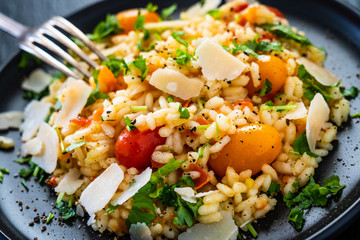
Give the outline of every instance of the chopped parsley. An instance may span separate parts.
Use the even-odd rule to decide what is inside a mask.
[[[3,181],[3,174],[9,174],[9,170],[5,168],[0,168],[0,183],[4,182]]]
[[[334,86],[325,86],[321,84],[305,69],[304,65],[301,64],[298,69],[298,77],[302,80],[304,84],[303,86],[304,92],[304,96],[311,101],[314,97],[316,93],[318,93],[322,94],[324,98],[327,102],[331,100],[333,97],[328,93],[330,88]]]
[[[85,105],[85,107],[87,107],[91,105],[97,101],[99,99],[105,99],[109,98],[109,95],[105,94],[106,93],[101,93],[99,90],[99,84],[98,79],[99,71],[101,70],[94,70],[92,73],[94,80],[94,81],[96,85],[96,89],[91,92],[89,96]]]
[[[194,57],[187,51],[188,50],[184,51],[180,49],[176,49],[176,64],[180,65],[187,66],[187,65]]]
[[[343,94],[346,99],[351,99],[357,97],[359,93],[359,89],[356,87],[353,86],[348,89],[342,88],[340,88],[341,93]]]
[[[126,127],[129,132],[133,131],[133,130],[137,129],[135,125],[134,125],[136,120],[132,121],[130,119],[127,115],[124,119],[125,122],[127,126]]]
[[[141,75],[140,76],[142,82],[144,80],[146,76],[149,71],[149,67],[148,69],[146,65],[146,60],[144,59],[142,55],[139,55],[141,56],[130,64],[134,66],[137,68],[141,71]]]
[[[246,223],[246,226],[253,237],[256,238],[258,235],[256,231],[252,225],[250,224],[252,223],[248,223],[247,225]]]
[[[147,111],[147,106],[131,106],[130,108],[132,112]]]
[[[21,184],[25,187],[26,190],[29,190],[28,186],[24,180],[21,180]]]
[[[17,161],[17,162],[22,164],[25,163],[29,165],[30,169],[25,168],[21,168],[19,171],[19,176],[24,179],[28,179],[32,176],[35,177],[35,181],[36,179],[39,183],[43,183],[44,181],[48,176],[43,169],[38,166],[38,165],[31,161],[31,157],[30,160],[26,159],[26,161]]]
[[[129,70],[130,72],[130,70],[127,64],[124,59],[121,59],[113,58],[108,61],[103,61],[102,64],[103,65],[108,67],[114,75],[116,78],[122,71],[125,76]]]
[[[166,100],[168,101],[166,102],[170,102],[168,103],[173,102],[174,102],[174,98],[172,96],[168,96]]]
[[[165,20],[176,11],[177,7],[177,4],[173,4],[167,8],[164,8],[161,12],[160,16],[161,20]]]
[[[46,224],[49,224],[54,217],[54,215],[51,211],[46,220]]]
[[[297,108],[297,104],[296,106],[293,102],[290,102],[287,104],[286,105],[274,106],[272,101],[271,100],[262,105],[262,109],[265,110],[276,111],[281,112],[290,110],[295,109]]]
[[[360,117],[360,112],[358,113],[356,113],[350,116],[353,118],[355,118]]]
[[[203,100],[200,98],[197,99],[197,103],[199,107],[200,112],[201,111],[204,110]]]
[[[219,123],[215,122],[216,128],[216,137],[219,138],[219,129],[218,124]]]
[[[144,29],[145,17],[145,16],[141,14],[141,10],[139,8],[137,18],[135,22],[133,27],[134,27],[135,30],[142,30]]]
[[[63,220],[67,220],[71,218],[76,216],[76,213],[73,207],[63,201],[60,201],[60,202],[56,204],[56,208],[61,212],[61,217]]]
[[[158,6],[153,4],[152,2],[149,2],[146,7],[146,10],[150,12],[156,12],[158,8]]]
[[[280,191],[280,184],[279,184],[275,182],[271,182],[270,186],[269,187],[267,192],[265,192],[265,194],[272,197],[277,196],[277,195]]]
[[[260,91],[259,92],[259,97],[262,97],[270,92],[271,92],[272,88],[272,83],[267,79],[265,79],[265,81]]]
[[[294,141],[293,146],[295,152],[300,154],[302,155],[305,153],[310,156],[315,158],[319,157],[317,155],[311,152],[309,146],[308,147],[308,142],[306,136],[306,131],[305,131]]]
[[[41,64],[41,60],[31,54],[27,52],[22,52],[21,54],[21,58],[18,64],[18,68],[22,68],[21,69],[28,67],[30,63],[34,62],[36,64],[34,65],[38,65]]]
[[[189,119],[190,115],[190,113],[188,109],[184,107],[184,109],[181,104],[180,102],[179,106],[178,111],[180,114],[180,119]]]
[[[110,36],[113,35],[117,34],[123,31],[115,15],[108,14],[105,20],[100,22],[95,28],[92,34],[87,35],[90,40],[97,42],[102,42],[107,41]]]
[[[24,91],[22,97],[27,100],[33,100],[31,99],[39,100],[45,96],[48,96],[49,94],[49,89],[47,86],[45,89],[40,92],[39,93],[27,90]]]
[[[197,126],[196,129],[199,130],[204,130],[208,128],[209,127],[211,126],[209,125],[199,125],[201,126]]]
[[[301,189],[298,193],[294,193],[290,192],[285,195],[283,199],[287,207],[292,208],[287,219],[294,223],[297,230],[301,229],[303,225],[303,220],[304,210],[310,208],[312,205],[324,207],[326,204],[330,196],[336,195],[339,191],[347,186],[344,185],[340,185],[340,179],[338,175],[333,175],[323,181],[324,186],[323,187],[316,183],[312,175],[311,175],[309,181],[305,187]],[[298,189],[298,182],[294,182],[293,186]]]
[[[75,142],[70,145],[70,146],[65,149],[65,152],[69,152],[75,149],[76,148],[80,147],[86,143],[86,140],[79,142]]]
[[[207,14],[214,18],[214,19],[219,20],[222,14],[222,11],[218,9],[213,9],[209,11],[208,12]]]
[[[226,47],[223,48],[228,51],[235,55],[239,53],[239,52],[243,52],[249,55],[250,54],[259,59],[261,55],[257,54],[257,52],[262,52],[264,53],[272,51],[280,51],[282,50],[281,43],[277,41],[270,42],[262,41],[258,41],[258,34],[253,41],[247,41],[247,42],[243,44],[237,43],[234,39],[233,42],[234,48]]]
[[[172,32],[171,36],[179,43],[187,48],[188,46],[188,42],[181,37],[186,36],[186,33],[183,31],[179,31],[177,32]]]

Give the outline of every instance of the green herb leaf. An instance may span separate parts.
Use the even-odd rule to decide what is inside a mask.
[[[350,116],[353,118],[355,118],[360,117],[360,112],[352,115]]]
[[[39,100],[43,98],[44,96],[48,96],[49,94],[49,88],[47,87],[39,93],[38,93],[31,91],[27,91],[29,90],[24,91],[22,97],[27,100],[33,100],[31,99]]]
[[[214,19],[219,20],[223,12],[221,10],[217,9],[213,9],[209,11],[208,12],[207,14],[214,18]]]
[[[137,18],[135,24],[134,22],[134,26],[133,26],[135,30],[140,30],[144,29],[145,17],[145,16],[141,14],[141,10],[139,8]]]
[[[280,42],[278,41],[269,42],[263,41],[259,41],[257,45],[256,46],[255,51],[258,52],[266,52],[275,51],[279,52],[282,51],[281,47],[282,47]]]
[[[206,0],[200,0],[200,6],[203,7],[205,3]]]
[[[174,102],[174,98],[172,96],[168,96],[167,98],[167,102],[170,102],[168,103],[173,102]]]
[[[187,65],[191,60],[192,58],[193,60],[193,56],[192,55],[187,52],[189,51],[184,51],[180,49],[176,49],[176,64],[180,65],[187,66]]]
[[[76,148],[80,147],[86,143],[86,140],[85,140],[81,142],[75,142],[70,145],[70,146],[65,149],[65,152],[69,152],[75,149]]]
[[[104,61],[103,60],[102,65],[106,66],[111,70],[115,77],[117,77],[123,70],[123,74],[126,75],[129,70],[130,72],[130,70],[127,64],[124,59],[120,59],[114,58],[108,61]]]
[[[176,11],[177,7],[177,4],[173,4],[167,8],[165,8],[161,11],[161,15],[160,16],[162,20],[165,20]]]
[[[256,231],[251,224],[252,223],[248,223],[247,225],[246,223],[246,226],[253,237],[256,238],[258,235]]]
[[[288,217],[288,220],[293,222],[296,228],[296,229],[300,230],[302,228],[303,224],[303,217],[304,211],[298,208],[300,207],[296,206],[293,208],[292,208]]]
[[[296,105],[292,102],[287,103],[289,104],[277,106],[273,106],[273,102],[271,100],[267,102],[262,106],[263,111],[264,110],[275,111],[281,112],[290,110],[298,108],[297,107],[297,105]]]
[[[277,195],[280,191],[280,184],[279,184],[275,182],[271,182],[270,186],[267,192],[264,193],[267,194],[269,196],[273,197]]]
[[[304,95],[307,99],[312,100],[316,93],[318,93],[322,94],[324,98],[327,102],[333,98],[334,97],[327,93],[331,87],[325,86],[321,84],[311,75],[308,72],[305,68],[304,65],[300,65],[298,69],[298,75],[300,79],[304,82],[304,86],[303,87],[305,91],[304,90]]]
[[[346,187],[346,185],[340,185],[340,180],[339,176],[335,175],[333,175],[329,177],[331,178],[326,179],[323,181],[324,187],[328,188],[332,195],[336,195],[342,188]]]
[[[315,158],[319,157],[317,155],[311,152],[309,146],[308,147],[308,142],[306,136],[306,131],[305,131],[294,141],[293,145],[294,151],[297,152],[302,155],[305,153],[310,156]]]
[[[18,68],[22,68],[21,69],[25,68],[30,64],[28,63],[34,62],[36,66],[37,65],[41,64],[41,60],[31,54],[27,52],[22,52],[21,54],[21,58],[18,64]]]
[[[110,97],[106,94],[100,92],[99,89],[98,77],[99,73],[100,70],[94,70],[92,73],[94,80],[94,81],[96,85],[96,89],[91,92],[89,96],[85,105],[85,107],[87,107],[91,105],[97,101],[99,99],[106,99]]]
[[[204,130],[208,128],[209,127],[211,126],[209,125],[199,125],[201,126],[197,126],[196,129],[199,130]]]
[[[60,142],[60,144],[62,152],[63,154],[65,151],[65,149],[63,140],[61,132],[61,129],[59,127],[55,127],[55,129],[59,138]]]
[[[175,158],[160,168],[156,172],[152,173],[150,181],[152,183],[158,183],[161,178],[162,180],[162,177],[166,177],[167,176],[172,172],[179,168],[181,164],[181,162],[177,161]]]
[[[180,114],[180,119],[189,119],[190,115],[189,110],[187,108],[183,108],[181,104],[179,104],[179,106],[178,110]]]
[[[130,108],[132,112],[147,111],[147,106],[131,106]]]
[[[186,36],[186,33],[182,31],[177,31],[179,32],[172,32],[171,36],[179,43],[183,45],[187,48],[188,46],[188,42],[186,40],[182,39],[182,36]]]
[[[3,181],[3,174],[0,170],[0,183],[4,182]]]
[[[106,215],[113,213],[120,205],[115,205],[115,206],[111,204],[109,204],[107,209],[106,210],[105,216]]]
[[[23,179],[22,181],[21,179],[21,184],[24,186],[26,190],[29,190],[28,186]]]
[[[149,68],[147,68],[146,64],[146,60],[144,59],[142,55],[140,55],[140,57],[131,63],[131,64],[137,68],[141,71],[141,81],[143,81],[147,75],[147,74],[149,70]]]
[[[76,213],[74,209],[70,206],[64,202],[63,201],[59,201],[61,202],[56,204],[56,208],[61,212],[61,217],[63,220],[67,220],[71,218],[76,216]]]
[[[21,163],[21,164],[24,163],[29,163],[31,161],[31,157],[26,157],[28,158],[23,158],[14,160],[14,162]]]
[[[88,34],[89,39],[96,42],[102,42],[107,41],[110,36],[117,34],[123,31],[115,15],[108,14],[105,20],[100,22],[95,28],[92,34]]]
[[[216,137],[219,138],[219,127],[217,122],[215,122],[216,128]]]
[[[126,123],[127,127],[126,127],[129,132],[133,131],[133,130],[137,129],[135,125],[132,122],[128,116],[127,115],[124,119],[125,123]]]
[[[266,79],[259,93],[259,97],[262,97],[268,93],[272,90],[272,83],[267,79]]]
[[[294,40],[294,41],[299,43],[303,46],[313,45],[312,44],[308,38],[297,33],[293,32],[291,28],[283,25],[277,25],[267,24],[263,24],[265,25],[261,25],[260,27],[274,34],[278,37],[284,39]]]
[[[142,52],[147,52],[154,49],[155,47],[155,43],[152,43],[150,44],[146,42],[150,39],[150,32],[144,28],[143,31],[144,35],[143,37],[137,44],[138,49]]]
[[[259,58],[259,55],[255,52],[256,46],[256,42],[250,41],[249,41],[244,44],[236,43],[236,42],[234,39],[233,42],[234,48],[229,48],[230,52],[235,55],[239,53],[239,52],[243,52],[249,55],[250,54],[257,58]]]
[[[153,4],[154,3],[149,2],[146,7],[146,9],[150,12],[156,12],[158,8],[158,6]]]
[[[359,89],[356,87],[353,86],[348,89],[342,88],[340,88],[341,93],[343,94],[346,99],[351,99],[357,97],[359,93]]]
[[[51,211],[46,220],[46,224],[49,224],[54,217],[54,215]]]
[[[5,168],[0,168],[0,172],[7,174],[9,174],[9,170]]]

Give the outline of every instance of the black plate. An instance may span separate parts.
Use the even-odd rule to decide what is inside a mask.
[[[339,141],[334,144],[334,149],[322,162],[316,172],[315,180],[325,179],[333,174],[340,175],[341,183],[347,185],[340,197],[330,202],[325,209],[317,208],[310,209],[305,215],[305,223],[303,231],[297,232],[288,222],[286,218],[289,211],[279,200],[275,210],[270,212],[265,219],[260,219],[254,226],[259,234],[258,239],[283,239],[328,238],[337,234],[360,210],[359,197],[360,181],[360,164],[358,160],[358,145],[360,141],[360,131],[359,120],[352,119],[338,130]],[[0,134],[11,137],[16,141],[16,149],[9,151],[0,151],[0,167],[7,167],[11,173],[4,176],[4,183],[0,185],[0,238],[19,239],[78,239],[113,239],[114,236],[104,233],[103,238],[86,226],[86,221],[80,218],[75,221],[59,225],[57,219],[59,215],[58,211],[52,207],[56,199],[48,186],[41,186],[32,180],[26,182],[31,190],[26,191],[20,183],[20,177],[15,177],[21,165],[13,162],[20,149],[20,134],[16,131],[4,131]],[[277,7],[285,13],[291,24],[305,31],[307,35],[315,45],[325,47],[330,54],[326,62],[326,67],[339,76],[347,87],[354,86],[360,87],[359,79],[356,75],[360,67],[360,17],[359,13],[338,2],[323,0],[316,1],[306,0],[262,0],[263,3]],[[17,55],[0,73],[0,112],[11,110],[23,110],[26,103],[21,96],[22,92],[20,85],[23,78],[32,69],[20,70],[16,67],[21,56]],[[131,1],[109,1],[101,2],[85,9],[71,16],[69,20],[86,32],[90,32],[97,23],[105,17],[106,13],[115,13],[123,9],[142,7],[146,6],[147,1],[143,0]],[[55,212],[55,218],[50,225],[35,223],[32,227],[28,225],[38,215],[48,215],[50,211]],[[352,113],[359,112],[360,99],[351,100],[351,107]],[[191,5],[193,1],[189,0],[183,0],[177,4],[181,9]],[[168,1],[155,1],[161,8],[171,5]],[[41,232],[42,226],[46,226],[46,230]],[[22,207],[18,204],[22,200]]]

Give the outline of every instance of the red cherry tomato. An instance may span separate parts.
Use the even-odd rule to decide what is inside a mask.
[[[151,156],[155,148],[159,145],[165,144],[166,138],[160,137],[159,133],[158,135],[159,128],[152,130],[146,130],[142,132],[137,129],[130,132],[126,129],[120,134],[116,142],[115,147],[115,154],[117,159],[119,163],[127,167],[134,167],[140,169],[148,167],[151,165]]]
[[[268,6],[266,6],[271,12],[275,13],[275,15],[281,18],[285,18],[284,14],[279,10],[276,8]]]

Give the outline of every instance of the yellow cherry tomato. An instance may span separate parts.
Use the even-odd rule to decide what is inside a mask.
[[[272,89],[268,94],[268,95],[273,96],[282,88],[285,83],[287,76],[287,70],[286,65],[279,57],[273,56],[269,56],[256,60],[257,65],[258,63],[261,82],[259,86],[255,88],[252,80],[248,83],[246,87],[249,91],[249,95],[252,96],[253,94],[261,89],[266,79],[268,79],[272,84]]]
[[[215,156],[209,160],[209,164],[216,174],[220,176],[224,176],[226,172],[227,167],[230,166],[238,173],[244,170],[251,169],[253,175],[261,171],[262,164],[269,164],[274,161],[277,156],[280,152],[282,145],[280,134],[278,132],[274,127],[264,124],[249,124],[237,129],[236,133],[232,135],[229,143]]]
[[[127,33],[134,29],[134,25],[137,19],[138,15],[138,9],[131,9],[123,11],[122,11],[117,14],[116,17],[124,31],[124,33]],[[154,12],[150,12],[146,10],[142,9],[141,11],[141,15],[146,17],[145,18],[145,23],[152,22],[158,22],[160,18],[158,14]]]

